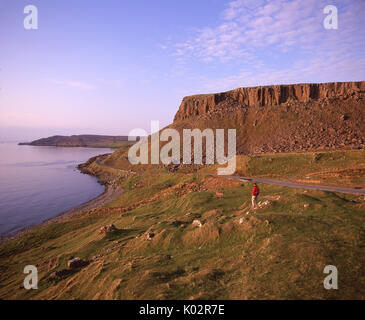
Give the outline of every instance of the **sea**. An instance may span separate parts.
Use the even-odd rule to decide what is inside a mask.
[[[86,161],[93,156],[113,152],[107,148],[56,147],[17,145],[17,143],[0,143],[0,238],[27,227],[39,224],[64,212],[88,201],[96,197],[104,192],[104,187],[98,183],[96,178],[82,173],[77,169],[77,165]]]

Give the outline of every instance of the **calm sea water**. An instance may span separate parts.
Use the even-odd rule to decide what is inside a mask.
[[[102,193],[104,189],[103,185],[98,184],[96,178],[81,173],[76,169],[77,165],[96,155],[113,152],[109,149],[97,148],[73,148],[53,147],[19,146],[14,143],[0,143],[0,236],[6,235],[25,227],[40,223],[78,205],[88,201]]]

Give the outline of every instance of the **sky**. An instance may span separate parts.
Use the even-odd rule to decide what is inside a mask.
[[[312,82],[353,81],[365,80],[365,0],[275,0],[271,1],[259,0],[107,0],[0,0],[0,141],[14,140],[25,141],[57,134],[99,134],[124,135],[136,127],[150,131],[150,121],[159,120],[161,128],[171,123],[183,97],[189,95],[224,91],[247,86]],[[23,23],[25,18],[24,7],[30,4],[38,8],[38,29],[26,30]],[[328,4],[336,6],[338,13],[338,29],[324,28],[323,22],[327,15],[323,11]]]

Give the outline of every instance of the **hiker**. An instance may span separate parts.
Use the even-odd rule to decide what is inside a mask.
[[[254,186],[252,190],[252,209],[256,209],[257,203],[257,199],[260,191],[256,183],[254,183]]]

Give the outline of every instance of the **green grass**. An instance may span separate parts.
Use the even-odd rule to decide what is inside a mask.
[[[207,178],[202,173],[207,169],[191,174],[169,173],[163,168],[149,170],[120,181],[125,190],[123,195],[106,206],[110,211],[96,210],[59,222],[39,227],[19,239],[0,246],[0,299],[227,299],[365,299],[364,249],[365,243],[364,200],[359,196],[281,187],[260,184],[261,194],[258,201],[269,203],[253,212],[250,208],[250,192],[253,184],[226,183],[218,178]],[[294,166],[309,167],[312,154],[275,156],[275,171],[285,164],[284,173],[291,174]],[[97,255],[101,256],[85,267],[62,279],[51,279],[52,272],[66,268],[68,260],[77,256],[87,260]],[[28,291],[21,287],[24,277],[22,270],[27,263],[37,265],[39,270],[39,289]],[[324,267],[329,264],[337,266],[339,273],[339,290],[326,291],[323,287]],[[342,160],[346,167],[349,161],[362,162],[361,154],[355,152],[344,159],[340,154],[332,155],[337,167]],[[206,186],[198,192],[186,192],[178,193],[174,187],[182,183]],[[272,168],[260,158],[250,158],[250,168],[257,171]],[[119,229],[112,234],[105,236],[99,234],[100,227],[112,223]],[[122,214],[112,209],[132,205],[138,202],[142,204]],[[191,225],[195,218],[203,222],[202,229]],[[152,231],[155,235],[151,241],[146,240],[146,231]],[[223,192],[223,199],[214,198],[215,192]],[[208,187],[210,179],[217,181],[216,187]],[[325,154],[315,161],[321,163],[329,155]],[[243,224],[237,223],[241,217],[246,217]],[[156,196],[153,202],[144,201]]]
[[[350,151],[335,151],[331,152],[325,151],[321,152],[289,153],[268,155],[248,156],[239,156],[237,172],[242,175],[260,177],[258,176],[266,177],[270,176],[276,179],[302,179],[304,182],[307,176],[309,180],[315,180],[321,183],[365,187],[365,150],[354,150]],[[347,172],[342,171],[347,170]]]

